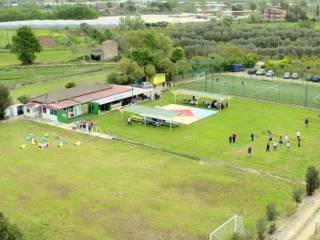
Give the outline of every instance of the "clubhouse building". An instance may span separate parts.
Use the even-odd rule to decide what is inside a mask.
[[[89,114],[99,115],[99,114],[113,110],[129,104],[133,100],[139,100],[147,98],[152,98],[154,95],[154,88],[142,88],[127,86],[98,83],[92,84],[82,85],[67,89],[52,92],[32,98],[24,107],[24,116],[32,118],[39,118],[66,123],[77,121],[81,116]]]

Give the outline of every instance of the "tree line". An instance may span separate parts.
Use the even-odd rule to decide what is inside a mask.
[[[35,6],[8,8],[0,8],[0,22],[12,21],[33,20],[56,19],[70,19],[77,20],[90,19],[94,19],[98,18],[98,14],[96,10],[87,6],[83,5],[62,5],[64,6],[59,6],[55,8],[51,11],[45,11]]]
[[[168,34],[172,39],[175,45],[183,47],[188,57],[200,55],[207,55],[215,51],[215,46],[224,43],[231,43],[248,51],[254,52],[260,55],[267,56],[276,54],[279,57],[288,55],[296,57],[307,56],[315,56],[319,55],[320,31],[312,28],[312,25],[304,24],[300,24],[295,28],[283,28],[280,26],[269,26],[266,24],[253,25],[253,24],[240,25],[224,20],[223,22],[211,21],[207,23],[185,24],[176,25],[170,29]]]

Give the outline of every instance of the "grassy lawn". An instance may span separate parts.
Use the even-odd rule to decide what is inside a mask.
[[[49,239],[133,239],[207,239],[209,232],[237,212],[244,216],[247,230],[254,230],[256,219],[264,215],[266,203],[275,202],[282,213],[291,199],[291,186],[275,180],[239,172],[213,165],[209,165],[136,146],[93,138],[22,120],[14,122],[0,124],[0,134],[2,138],[0,145],[1,156],[0,161],[0,210],[21,228],[26,240]],[[46,151],[37,149],[24,141],[24,137],[32,132],[39,137],[48,132],[50,148]],[[52,137],[53,132],[68,140],[69,144],[61,148],[57,147],[57,141]],[[152,129],[136,126],[129,131],[142,131],[151,133]],[[75,141],[83,142],[79,147],[72,146]],[[28,147],[19,151],[19,146],[24,143]],[[171,142],[173,140],[170,136],[167,140]],[[172,132],[172,137],[178,133]]]
[[[170,132],[168,128],[164,127],[158,128],[136,124],[131,128],[126,127],[126,118],[131,115],[125,114],[122,123],[120,120],[120,115],[119,110],[106,115],[91,117],[104,132],[125,138],[166,148],[180,153],[184,153],[205,158],[211,160],[218,160],[242,166],[271,172],[279,175],[303,180],[305,175],[306,170],[309,165],[318,165],[318,161],[320,156],[320,150],[318,147],[320,140],[317,136],[320,136],[320,120],[318,111],[308,110],[292,106],[269,103],[247,99],[237,98],[232,98],[229,108],[217,114],[190,125],[183,126]],[[266,153],[265,150],[268,138],[267,130],[271,130],[274,134],[274,138],[278,139],[280,135],[284,136],[289,135],[292,145],[292,150],[288,153],[283,145],[277,152]],[[160,100],[146,103],[147,105],[162,106],[175,102],[172,95],[167,95]],[[238,136],[238,143],[230,145],[228,142],[228,138],[234,131]],[[299,130],[302,134],[302,148],[297,148],[296,133]],[[250,144],[253,148],[253,155],[249,158],[247,154],[247,149]],[[304,125],[304,120],[307,115],[311,123],[308,129]],[[252,143],[250,139],[251,131],[257,135],[256,141]],[[176,102],[182,104],[182,97]]]
[[[74,61],[79,61],[81,57],[85,55],[85,53],[80,51],[75,52],[73,51],[69,48],[63,48],[59,49],[45,49],[37,55],[37,60],[36,58],[35,64],[47,64],[64,63],[68,63]],[[1,51],[0,52],[0,67],[5,66],[20,65],[20,63],[15,54],[3,50]]]
[[[189,82],[180,86],[189,89],[193,89],[201,91],[221,93],[239,96],[242,96],[283,103],[299,105],[305,105],[305,101],[307,98],[307,105],[313,107],[320,107],[320,83],[318,86],[314,84],[312,86],[305,81],[302,85],[301,80],[283,81],[267,80],[260,80],[260,78],[255,76],[251,79],[242,77],[227,75],[215,74],[213,76],[209,74],[206,81],[205,79]],[[216,82],[217,77],[220,81]]]

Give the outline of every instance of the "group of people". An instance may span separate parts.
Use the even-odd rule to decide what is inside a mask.
[[[229,105],[229,104],[227,101],[224,105],[224,103],[220,101],[218,101],[214,99],[212,102],[203,102],[203,103],[206,107],[211,108],[219,109],[223,110],[223,109],[228,107]]]
[[[268,130],[268,139],[265,151],[270,152],[272,147],[273,151],[277,151],[280,146],[282,145],[286,147],[287,151],[290,151],[291,147],[290,137],[287,135],[284,136],[280,135],[278,139],[275,139],[271,130]],[[298,148],[300,148],[302,139],[301,132],[297,130],[296,134],[297,144]],[[228,141],[229,139],[229,144],[234,143],[236,143],[237,135],[234,133],[229,136]],[[252,146],[250,144],[247,150],[248,154],[251,155],[253,150]],[[255,141],[256,135],[252,132],[250,135],[251,141],[253,142]],[[304,122],[306,127],[310,126],[309,125],[309,121],[307,117]]]
[[[197,98],[194,96],[193,95],[191,99],[184,99],[184,102],[188,104],[194,105],[198,105],[198,98]]]
[[[229,138],[229,144],[234,143],[236,143],[237,136],[236,133],[234,133],[230,135]]]
[[[284,144],[288,152],[291,148],[291,143],[288,135],[283,136],[279,136],[279,140],[273,139],[273,135],[271,131],[269,129],[268,133],[269,134],[268,138],[268,141],[266,147],[266,152],[270,152],[271,144],[273,148],[273,151],[277,151],[280,146]],[[297,131],[297,135],[298,147],[302,146],[301,145],[301,132],[299,131]]]

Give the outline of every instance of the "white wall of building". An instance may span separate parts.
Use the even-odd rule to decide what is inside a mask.
[[[53,112],[55,110],[48,108],[46,108],[46,112],[45,113],[42,108],[42,112],[42,118],[48,120],[57,121],[57,115],[54,115]]]

